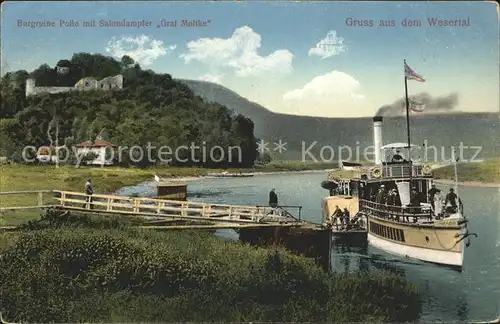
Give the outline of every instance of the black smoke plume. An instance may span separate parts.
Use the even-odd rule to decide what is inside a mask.
[[[443,97],[438,97],[434,98],[427,93],[421,93],[413,96],[408,96],[412,100],[420,103],[424,103],[425,107],[424,113],[433,112],[441,112],[450,111],[454,109],[458,103],[458,94],[454,93],[448,95]],[[377,112],[375,116],[398,116],[406,114],[405,105],[405,97],[399,99],[391,104],[382,106]]]

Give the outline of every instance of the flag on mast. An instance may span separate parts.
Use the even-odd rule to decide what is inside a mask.
[[[420,82],[425,82],[425,79],[414,71],[408,66],[406,62],[404,62],[405,76],[406,78],[410,80],[414,80]]]
[[[423,112],[425,109],[425,104],[423,103],[417,102],[413,100],[409,99],[408,98],[409,106],[410,110],[414,112]]]

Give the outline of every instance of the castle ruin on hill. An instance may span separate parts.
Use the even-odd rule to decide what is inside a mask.
[[[25,90],[26,97],[46,93],[52,94],[73,91],[103,90],[122,89],[123,87],[123,75],[119,74],[115,76],[107,77],[99,81],[92,77],[86,77],[81,79],[72,87],[60,87],[48,86],[36,87],[36,80],[32,78],[28,78],[26,81],[26,92]]]

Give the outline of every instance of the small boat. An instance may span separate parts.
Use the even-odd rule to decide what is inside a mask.
[[[217,177],[252,177],[255,175],[252,173],[230,173],[226,171],[224,172],[218,173],[214,173],[208,174],[208,176]]]
[[[366,220],[359,214],[359,198],[357,192],[358,187],[357,183],[361,179],[340,179],[331,177],[335,172],[329,173],[328,180],[321,182],[322,188],[329,190],[329,195],[323,199],[323,220],[322,225],[331,228],[334,238],[342,238],[343,241],[348,241],[346,238],[351,234],[357,234],[356,240],[366,240]],[[331,218],[338,206],[343,213],[347,210],[349,214],[349,221],[339,218]]]

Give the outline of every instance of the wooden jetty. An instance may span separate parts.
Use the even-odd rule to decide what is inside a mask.
[[[157,230],[199,230],[234,229],[239,232],[240,240],[255,246],[269,246],[282,245],[290,250],[313,258],[325,269],[330,269],[331,243],[332,239],[331,230],[318,225],[307,222],[295,217],[287,208],[295,208],[300,214],[301,206],[282,206],[278,207],[219,204],[185,201],[180,197],[175,197],[181,200],[170,200],[155,198],[133,197],[102,194],[89,195],[79,192],[56,190],[40,190],[34,191],[0,192],[3,206],[7,200],[1,196],[24,195],[36,195],[37,203],[27,206],[14,206],[0,207],[0,213],[26,209],[46,209],[53,208],[65,211],[78,213],[127,216],[136,219],[141,219],[157,220],[157,224],[141,225],[142,228]],[[12,227],[4,227],[3,230],[12,230]]]

